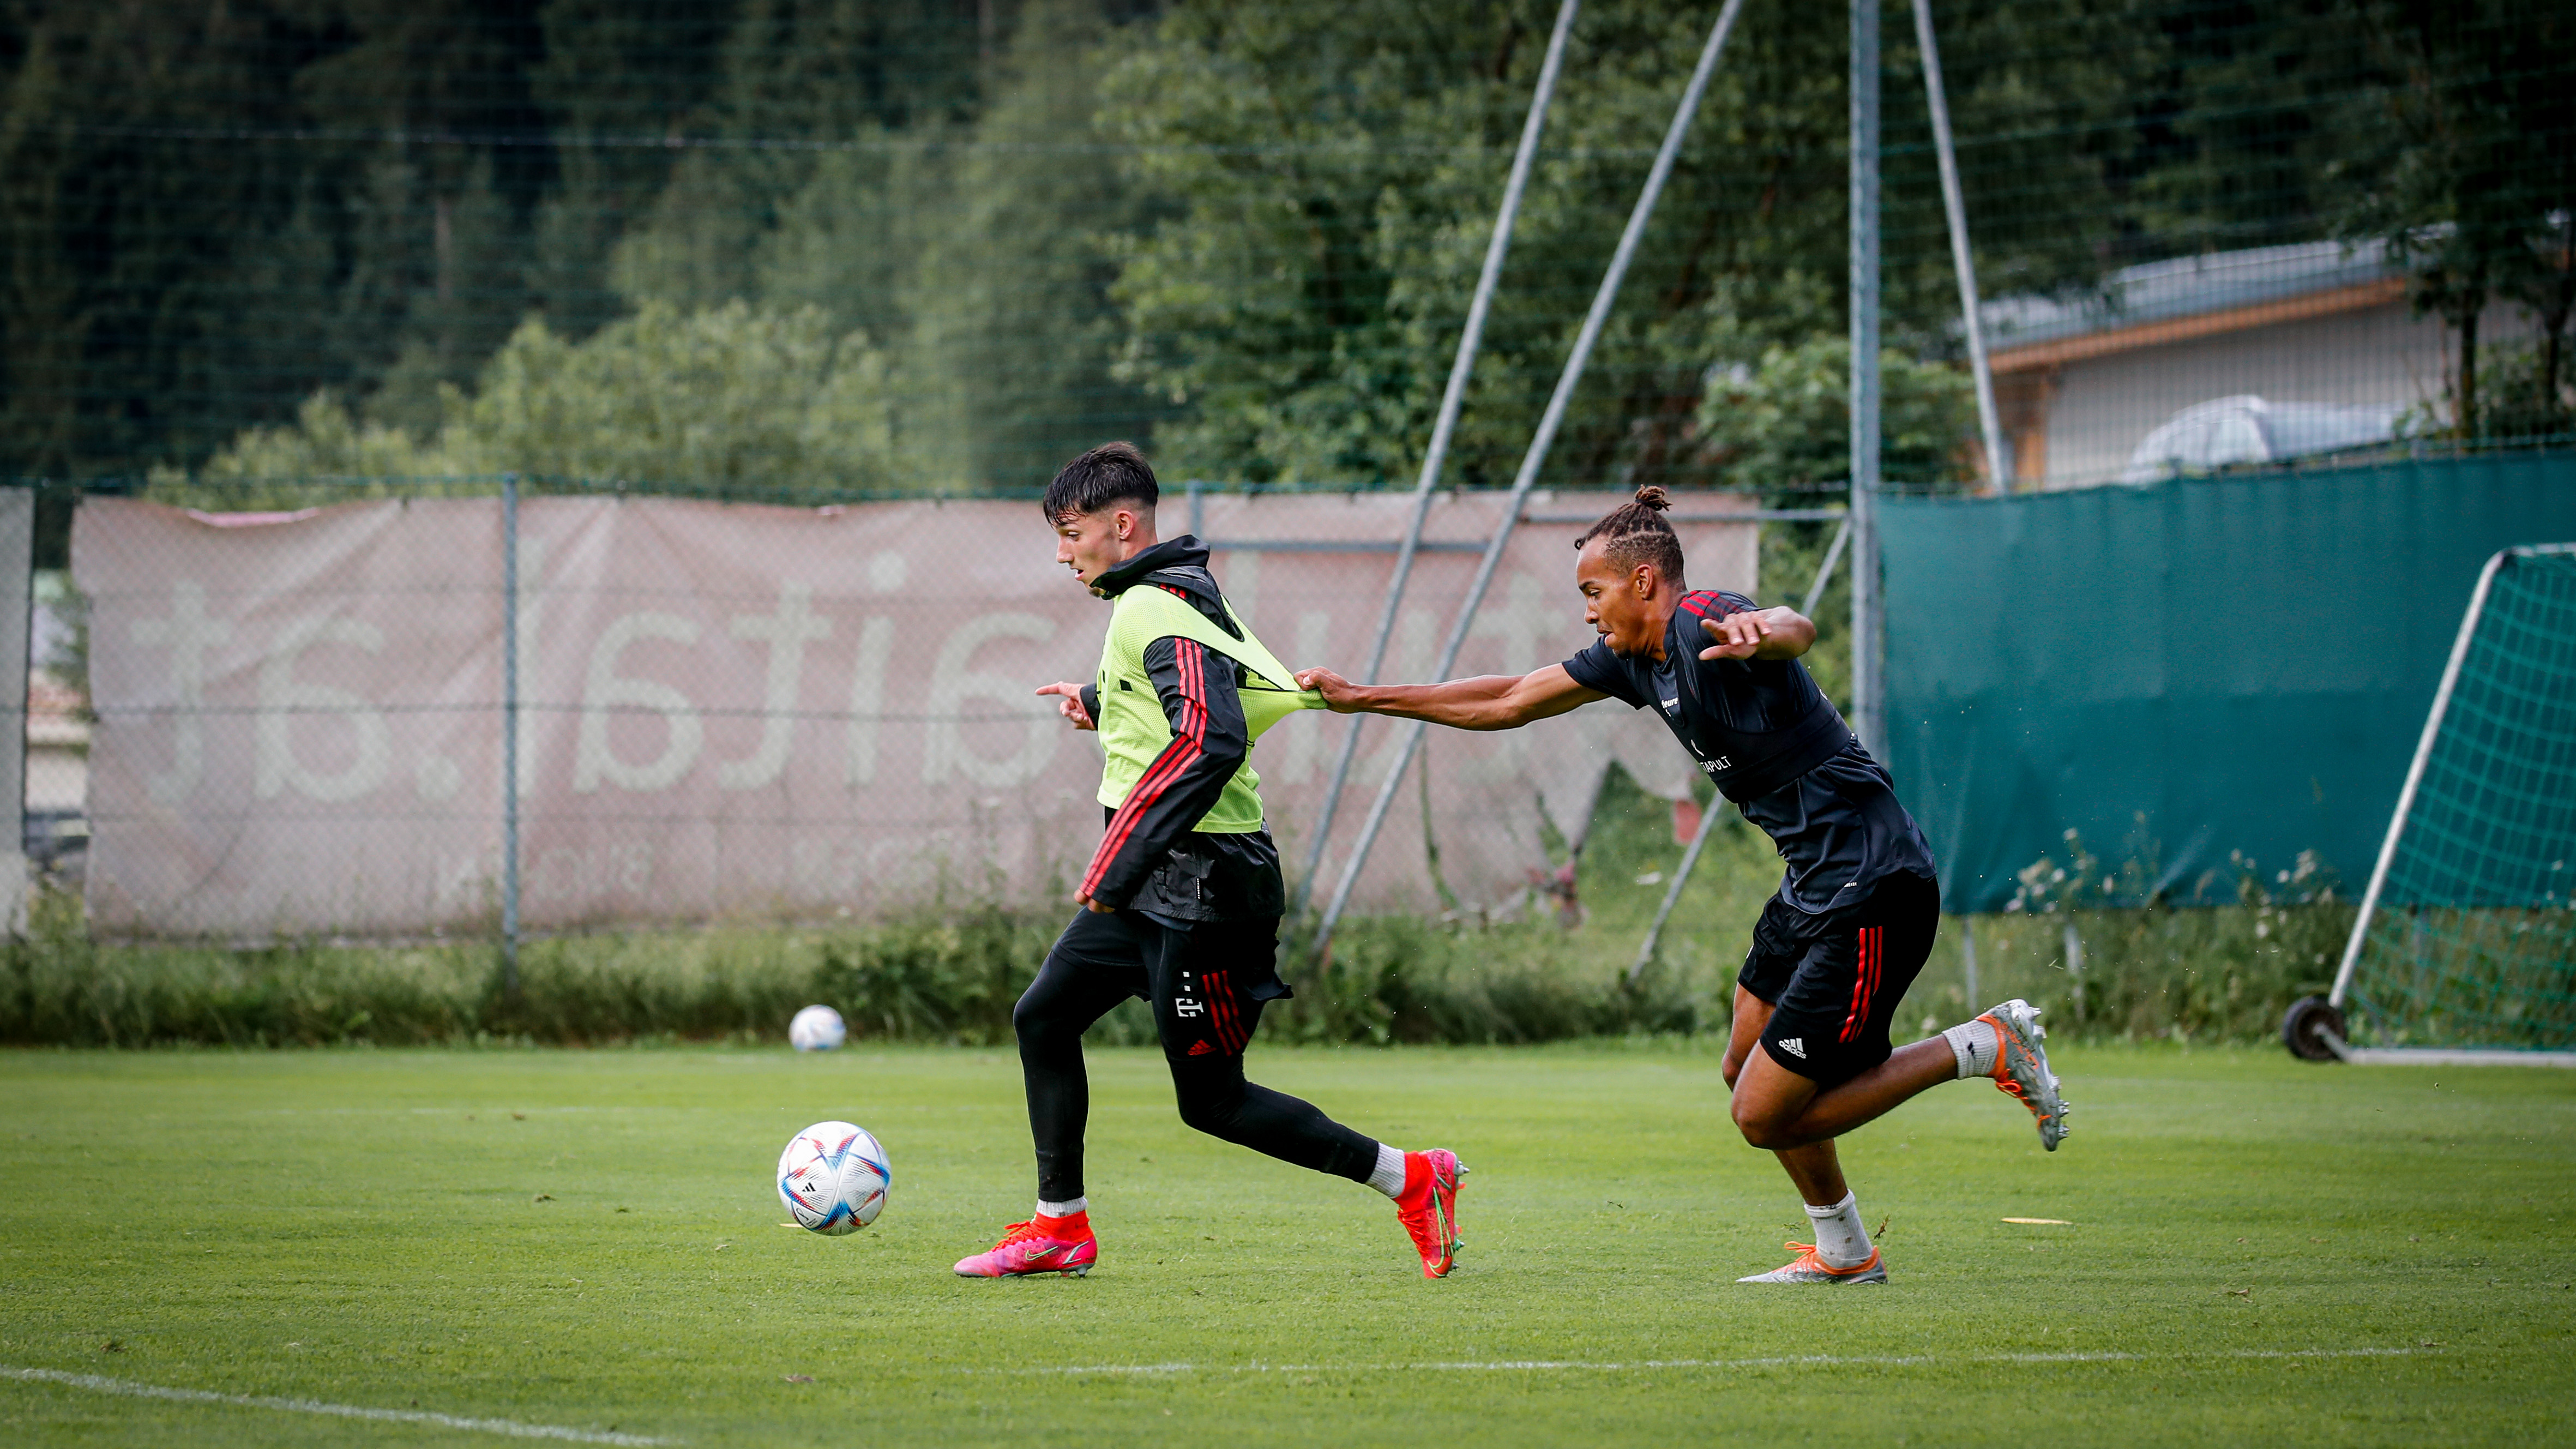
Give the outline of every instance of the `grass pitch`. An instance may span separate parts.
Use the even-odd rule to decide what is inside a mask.
[[[1424,1282],[1384,1200],[1193,1135],[1175,1121],[1158,1057],[1095,1051],[1090,1191],[1105,1253],[1091,1278],[962,1283],[946,1268],[1027,1211],[1031,1187],[1015,1060],[1003,1052],[896,1048],[801,1059],[781,1050],[15,1054],[1,1057],[0,1390],[0,1440],[13,1444],[501,1443],[496,1426],[457,1428],[425,1415],[690,1444],[1265,1443],[2542,1443],[2568,1435],[2576,1384],[2576,1072],[2312,1068],[2269,1052],[2067,1048],[2060,1055],[2078,1131],[2047,1156],[2020,1109],[1978,1083],[1943,1088],[1846,1141],[1845,1159],[1895,1276],[1885,1289],[1740,1288],[1805,1222],[1776,1167],[1732,1137],[1712,1047],[1254,1052],[1255,1076],[1405,1145],[1454,1145],[1471,1166],[1457,1275]],[[875,1129],[895,1160],[892,1206],[875,1228],[838,1240],[781,1228],[770,1168],[794,1128],[838,1115]],[[304,1404],[134,1397],[136,1386]],[[351,1419],[315,1407],[425,1416]]]

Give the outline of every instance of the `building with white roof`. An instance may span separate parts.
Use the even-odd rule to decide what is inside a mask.
[[[1984,307],[1987,342],[2014,477],[2021,488],[2077,486],[2151,475],[2159,469],[2132,457],[2158,428],[2177,422],[2158,442],[2208,430],[2217,461],[2250,461],[2264,454],[2227,451],[2226,428],[2257,439],[2268,416],[2277,434],[2344,436],[2370,421],[2413,412],[2434,420],[2446,415],[2448,380],[2456,362],[2456,339],[2440,317],[2414,315],[2402,271],[2386,261],[2382,246],[2326,241],[2211,254],[2132,266],[2113,275],[2098,298],[2072,303],[2040,298],[2000,298]],[[2533,325],[2516,309],[2499,303],[2480,322],[2481,342],[2529,335]]]

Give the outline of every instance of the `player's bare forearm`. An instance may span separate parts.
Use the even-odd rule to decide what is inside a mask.
[[[1701,620],[1703,630],[1709,637],[1712,645],[1699,653],[1702,660],[1741,659],[1785,660],[1798,658],[1810,649],[1817,634],[1813,623],[1794,609],[1783,606]]]
[[[1341,713],[1372,713],[1420,720],[1459,729],[1486,731],[1510,729],[1565,712],[1605,696],[1575,683],[1561,665],[1552,665],[1524,676],[1484,676],[1429,685],[1355,685],[1326,669],[1301,670],[1296,677],[1300,687],[1322,693],[1329,708]]]
[[[1331,707],[1340,712],[1368,712],[1400,718],[1410,718],[1460,729],[1491,731],[1516,727],[1527,722],[1511,707],[1510,692],[1520,681],[1514,676],[1485,676],[1422,686],[1355,686],[1345,700],[1332,702]]]

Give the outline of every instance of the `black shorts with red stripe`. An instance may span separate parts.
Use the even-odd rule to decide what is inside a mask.
[[[1811,915],[1774,898],[1761,914],[1738,984],[1775,1008],[1762,1036],[1763,1049],[1783,1068],[1828,1089],[1874,1068],[1891,1055],[1890,1025],[1900,1002],[1927,959],[1939,925],[1939,887],[1933,879],[1909,872],[1881,877],[1858,901]]]

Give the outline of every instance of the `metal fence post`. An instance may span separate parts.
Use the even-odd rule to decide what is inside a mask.
[[[1982,1011],[1976,938],[1973,916],[1963,914],[1959,918],[1961,933],[1963,982],[1965,991],[1965,1009],[1972,1014]]]
[[[0,743],[0,775],[9,780],[11,828],[0,862],[11,874],[0,886],[0,900],[7,908],[0,912],[0,930],[25,931],[32,887],[26,797],[32,668],[45,662],[34,657],[33,636],[36,621],[33,566],[34,524],[40,492],[34,488],[12,488],[0,513],[0,548],[7,551],[0,578],[15,570],[17,587],[8,602],[16,611],[14,627],[0,644],[0,685],[12,702],[7,714],[9,737]],[[44,848],[52,852],[50,820]]]
[[[504,474],[502,480],[503,590],[502,630],[503,648],[502,774],[503,784],[502,942],[503,989],[513,1002],[521,995],[519,968],[521,875],[520,869],[519,730],[520,709],[519,602],[519,503],[517,474]]]
[[[1849,275],[1852,605],[1851,670],[1854,722],[1865,749],[1885,758],[1879,653],[1880,563],[1876,510],[1881,475],[1880,350],[1880,65],[1879,0],[1850,0]]]

